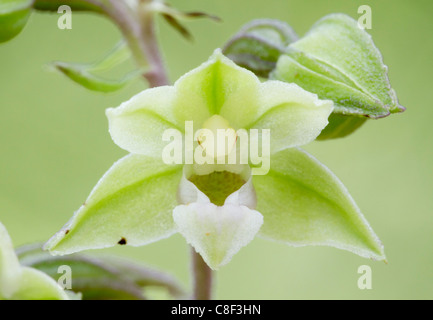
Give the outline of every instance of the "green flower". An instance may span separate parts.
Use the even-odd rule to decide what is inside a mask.
[[[4,226],[0,222],[0,300],[68,300],[69,298],[61,287],[51,278],[47,275],[35,269],[21,266],[16,255],[10,238]]]
[[[327,245],[351,251],[365,257],[384,260],[383,247],[343,185],[328,169],[298,147],[314,140],[326,125],[333,106],[331,101],[318,99],[316,95],[308,92],[295,85],[277,81],[260,82],[254,74],[236,65],[217,50],[207,62],[183,76],[172,86],[164,86],[145,90],[117,108],[107,110],[110,132],[114,142],[131,154],[118,161],[102,178],[69,223],[45,245],[54,254],[67,254],[87,249],[94,249],[126,244],[140,246],[168,237],[177,232],[181,233],[212,269],[216,269],[230,261],[234,255],[257,235],[296,246],[309,245]],[[222,129],[235,137],[236,147],[224,149],[224,154],[208,152],[225,160],[236,151],[242,150],[241,137],[235,135],[242,130],[256,129],[261,133],[254,137],[251,132],[250,142],[264,142],[266,130],[270,130],[270,145],[262,144],[263,163],[270,159],[270,170],[264,175],[253,175],[259,164],[251,160],[246,164],[239,161],[233,164],[192,162],[187,153],[194,147],[187,145],[191,134],[185,127],[191,120],[195,129],[206,129],[211,132]],[[179,150],[185,150],[181,164],[166,164],[161,160],[168,144],[164,137],[167,132],[178,132],[182,139]],[[199,133],[193,146],[205,149]],[[176,143],[173,150],[179,147]]]

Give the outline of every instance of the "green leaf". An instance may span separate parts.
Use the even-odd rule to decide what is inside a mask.
[[[34,0],[34,7],[36,10],[45,11],[57,12],[59,7],[63,5],[67,5],[71,7],[72,11],[83,11],[88,12],[103,13],[102,5],[107,0],[98,1],[94,1],[94,4],[90,1],[82,0]],[[100,6],[95,3],[100,2]]]
[[[199,18],[207,18],[219,22],[220,18],[219,17],[202,12],[183,12],[173,7],[169,4],[163,1],[152,1],[146,5],[146,10],[161,14],[164,19],[175,29],[183,36],[188,40],[192,40],[193,38],[188,29],[183,26],[178,20],[189,20]]]
[[[260,231],[260,235],[266,238],[283,242],[292,246],[321,245],[331,246],[350,251],[361,256],[383,261],[385,257],[382,244],[369,225],[345,187],[332,172],[307,153],[299,149],[288,149],[273,155],[271,168],[267,176],[255,176],[254,181],[257,197],[257,210],[264,215],[264,223]]]
[[[31,8],[34,0],[0,0],[0,43],[5,42],[13,38],[20,33],[26,24],[31,13]]]
[[[240,66],[248,69],[259,76],[268,77],[269,74],[275,67],[279,57],[285,52],[287,46],[298,39],[297,35],[289,25],[279,20],[265,19],[258,19],[250,22],[243,26],[239,32],[228,41],[223,50],[224,54]]]
[[[114,164],[98,183],[88,198],[65,227],[49,240],[45,247],[54,255],[68,254],[88,249],[95,249],[127,244],[134,246],[140,246],[171,236],[175,231],[172,216],[172,210],[177,205],[176,196],[177,187],[181,177],[181,166],[173,166],[167,165],[150,157],[138,155],[128,155]]]
[[[178,283],[171,275],[155,270],[151,269],[125,259],[114,257],[105,256],[97,257],[91,257],[81,254],[77,254],[61,257],[53,257],[47,252],[41,251],[41,245],[35,245],[25,246],[17,249],[17,253],[21,263],[22,264],[42,271],[57,280],[60,276],[58,272],[60,266],[66,265],[70,267],[72,271],[72,290],[81,293],[83,300],[124,299],[143,300],[146,287],[161,287],[167,289],[173,297],[178,298],[184,296],[184,291]]]
[[[318,94],[319,98],[334,100],[334,113],[352,117],[382,118],[392,113],[403,112],[404,108],[400,106],[388,79],[387,68],[384,64],[381,54],[374,44],[370,35],[364,30],[359,28],[357,22],[344,14],[331,14],[318,21],[304,37],[289,46],[286,54],[282,55],[278,61],[276,68],[271,75],[272,78],[295,83],[307,90]],[[343,136],[335,132],[330,135],[330,129],[320,138],[337,137]],[[353,121],[358,128],[363,121]],[[341,122],[342,117],[334,117],[336,122]],[[338,123],[334,126],[339,130]],[[345,122],[351,125],[352,121]]]
[[[75,82],[90,90],[102,92],[111,92],[119,90],[134,80],[142,74],[142,70],[136,70],[129,73],[119,80],[113,80],[107,79],[96,74],[98,72],[105,72],[117,66],[130,58],[130,52],[124,41],[118,44],[102,59],[94,63],[86,64],[59,62],[53,62],[52,65],[55,69],[59,71]]]

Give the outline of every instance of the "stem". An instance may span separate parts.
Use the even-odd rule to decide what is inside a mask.
[[[191,247],[192,259],[192,263],[193,285],[193,300],[211,300],[212,294],[213,275],[211,270],[201,256]]]
[[[141,20],[141,32],[143,40],[143,49],[148,59],[151,68],[145,75],[151,86],[157,86],[168,85],[169,82],[160,51],[158,44],[156,33],[153,13],[143,9],[143,12]]]
[[[170,84],[167,75],[158,45],[154,21],[153,12],[149,11],[146,5],[147,1],[143,1],[137,11],[133,12],[124,1],[114,0],[109,0],[110,6],[107,10],[108,15],[117,25],[126,39],[131,50],[134,58],[139,68],[147,70],[143,75],[149,83],[150,88]]]

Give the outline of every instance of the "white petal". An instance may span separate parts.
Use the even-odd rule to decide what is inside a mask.
[[[178,230],[203,258],[210,267],[215,270],[228,263],[237,252],[254,238],[263,223],[263,217],[258,211],[252,210],[245,206],[226,204],[222,207],[209,203],[194,203],[187,205],[181,205],[176,207],[173,213],[173,217]]]

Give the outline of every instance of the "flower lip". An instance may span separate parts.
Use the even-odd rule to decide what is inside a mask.
[[[235,205],[244,205],[251,209],[256,208],[256,196],[252,181],[251,168],[247,165],[202,165],[198,166],[190,165],[185,165],[183,171],[183,175],[180,182],[177,195],[179,204],[202,203],[213,203],[219,206],[230,204]],[[222,178],[217,181],[212,181],[212,179],[217,179]],[[225,183],[226,178],[231,178]],[[209,187],[209,183],[215,185]]]

